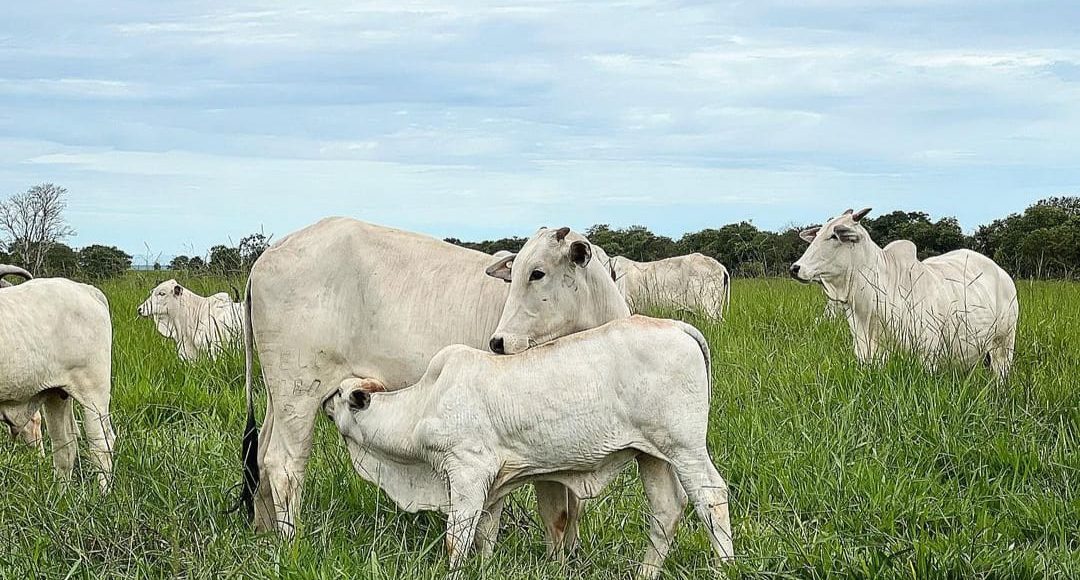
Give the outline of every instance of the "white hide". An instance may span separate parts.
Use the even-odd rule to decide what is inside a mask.
[[[730,301],[730,277],[726,268],[714,259],[698,253],[647,262],[637,262],[621,256],[613,258],[611,268],[617,287],[634,312],[642,312],[651,306],[698,312],[717,320],[721,319]]]
[[[7,417],[18,417],[27,422],[21,429],[32,429],[33,416],[41,409],[51,443],[54,466],[60,480],[65,481],[71,477],[77,451],[77,427],[73,417],[72,400],[78,401],[83,409],[83,427],[102,490],[107,489],[111,478],[112,460],[115,438],[110,419],[112,330],[107,299],[97,288],[63,279],[33,279],[0,292],[0,411]]]
[[[988,359],[993,370],[1004,379],[1012,363],[1018,315],[1017,292],[1012,278],[989,258],[969,250],[958,250],[919,262],[914,244],[905,240],[893,242],[883,249],[876,245],[858,220],[867,210],[854,214],[846,213],[822,226],[804,231],[804,239],[812,240],[804,255],[792,266],[792,275],[801,282],[821,282],[828,298],[839,303],[849,322],[857,358],[864,363],[884,359],[886,343],[919,354],[932,368],[945,360],[953,360],[971,367]]]
[[[245,345],[249,360],[246,384],[249,408],[252,404],[251,367],[256,345],[269,395],[266,414],[258,444],[259,482],[254,504],[255,528],[293,534],[305,465],[310,453],[314,426],[322,401],[344,382],[363,378],[393,391],[418,381],[434,355],[451,343],[487,348],[512,286],[484,273],[495,258],[484,253],[452,245],[426,236],[344,218],[328,218],[283,238],[261,255],[252,270],[247,289],[248,312]],[[559,306],[572,319],[590,312],[587,323],[596,326],[627,313],[624,305],[614,313],[589,311],[584,300],[573,301],[571,296]],[[561,262],[549,264],[555,273],[565,271],[583,295],[589,295],[590,279],[563,254]],[[557,501],[567,504],[567,491],[557,485],[536,492],[543,507]],[[610,295],[619,296],[610,278],[602,275],[597,281]],[[571,322],[571,331],[589,327]],[[551,236],[551,230],[542,230],[537,236]],[[547,512],[558,518],[558,509]]]
[[[239,338],[242,328],[243,304],[234,302],[227,293],[218,293],[208,297],[200,296],[171,279],[160,284],[153,289],[150,295],[138,308],[138,315],[152,319],[158,332],[163,336],[174,341],[180,358],[190,362],[204,355],[213,357],[220,353],[224,345]]]
[[[487,514],[499,512],[503,498],[519,485],[540,481],[559,482],[581,497],[594,497],[630,462],[638,459],[653,515],[652,545],[640,573],[651,578],[659,573],[688,496],[709,529],[715,551],[725,560],[733,557],[727,486],[713,465],[706,448],[710,398],[709,348],[698,330],[681,322],[635,316],[559,339],[517,355],[503,357],[461,345],[449,346],[436,355],[418,384],[392,393],[365,393],[354,387],[342,387],[324,405],[343,435],[358,470],[406,510],[437,510],[448,514],[447,531],[451,569],[459,568],[473,542],[492,545],[497,528],[491,526]]]

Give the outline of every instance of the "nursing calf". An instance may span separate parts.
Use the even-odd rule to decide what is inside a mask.
[[[438,510],[448,515],[446,543],[452,571],[461,567],[474,542],[484,556],[492,552],[503,500],[513,489],[529,482],[556,482],[583,498],[594,497],[633,460],[637,462],[651,511],[650,546],[639,574],[646,578],[658,576],[689,498],[707,527],[714,550],[724,561],[734,558],[726,484],[713,465],[706,447],[710,396],[709,349],[700,332],[685,323],[636,316],[559,339],[517,355],[502,357],[461,345],[445,347],[433,359],[418,383],[395,392],[368,392],[359,385],[342,386],[325,401],[324,409],[343,434],[358,473],[384,490],[403,510]]]

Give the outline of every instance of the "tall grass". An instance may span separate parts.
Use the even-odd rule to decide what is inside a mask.
[[[878,368],[857,365],[844,321],[819,321],[824,301],[818,289],[780,280],[735,281],[732,308],[722,325],[700,322],[713,347],[714,383],[710,444],[717,467],[731,485],[738,564],[725,570],[714,563],[705,534],[690,513],[664,572],[672,577],[711,577],[720,573],[801,577],[850,576],[1038,577],[1080,575],[1080,500],[1074,492],[1079,481],[1080,396],[1074,382],[1080,374],[1080,283],[1021,283],[1021,326],[1013,377],[999,386],[986,370],[927,372],[917,360],[897,356]],[[242,353],[234,350],[213,363],[183,364],[149,321],[136,319],[135,309],[157,281],[152,274],[134,274],[104,285],[115,319],[113,417],[119,434],[114,491],[103,498],[87,472],[67,491],[54,484],[49,463],[13,442],[0,443],[0,577],[303,577],[440,578],[446,573],[441,516],[405,514],[354,474],[330,422],[320,420],[316,449],[308,471],[300,537],[291,543],[254,535],[239,515],[222,515],[235,497],[243,416]],[[646,546],[644,497],[635,479],[626,475],[586,509],[580,550],[565,567],[548,561],[530,496],[516,493],[507,512],[494,559],[472,563],[467,578],[625,578]],[[203,295],[229,289],[226,279],[183,279],[183,283]]]

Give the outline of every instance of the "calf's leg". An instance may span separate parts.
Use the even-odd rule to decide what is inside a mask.
[[[482,559],[488,559],[493,553],[497,539],[504,503],[504,499],[500,499],[487,507],[480,515],[480,519],[477,525],[474,546],[478,551]]]
[[[714,550],[723,561],[734,560],[733,540],[730,522],[727,484],[717,471],[704,448],[699,451],[681,453],[672,458],[672,464],[685,491],[694,505],[697,513],[706,526]]]
[[[677,476],[670,464],[663,460],[651,456],[641,455],[637,459],[640,476],[650,509],[649,547],[638,574],[639,578],[652,580],[658,576],[674,539],[687,502],[687,497]]]

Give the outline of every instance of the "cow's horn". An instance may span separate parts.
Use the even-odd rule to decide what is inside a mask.
[[[25,269],[16,266],[0,264],[0,278],[9,275],[14,275],[19,276],[27,280],[33,279],[33,275]]]
[[[865,208],[853,214],[852,218],[855,222],[859,222],[863,218],[871,211],[871,208]]]

